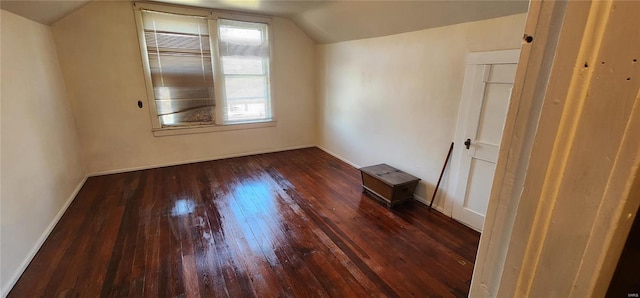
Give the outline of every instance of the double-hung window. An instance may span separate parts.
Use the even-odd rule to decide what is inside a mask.
[[[226,14],[203,10],[171,7],[171,8],[150,4],[134,3],[148,94],[154,132],[196,129],[203,132],[244,124],[236,127],[249,127],[273,122],[270,81],[270,51],[269,20],[265,18]]]

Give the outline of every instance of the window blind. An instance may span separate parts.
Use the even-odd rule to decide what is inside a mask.
[[[218,19],[218,43],[224,87],[224,100],[223,114],[225,123],[272,120],[269,82],[269,43],[266,24],[222,19]]]
[[[201,124],[214,124],[215,107],[214,84],[207,18],[143,10],[142,15],[144,33],[155,102],[159,119],[162,126],[175,126]]]

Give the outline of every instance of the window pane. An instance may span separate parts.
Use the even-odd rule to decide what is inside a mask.
[[[222,63],[222,72],[224,77],[225,103],[223,111],[225,122],[267,120],[271,118],[271,112],[269,82],[269,44],[266,24],[237,21],[218,19],[219,40],[218,45]]]
[[[145,31],[145,40],[148,47],[154,50],[159,49],[162,51],[181,50],[188,52],[191,50],[195,53],[199,53],[201,45],[203,50],[208,52],[210,49],[208,35],[191,35],[171,33],[166,33],[155,31]]]
[[[231,56],[222,57],[223,68],[224,70],[224,74],[250,74],[261,75],[265,74],[265,70],[263,60],[262,58],[254,57],[245,57]]]
[[[237,44],[250,45],[254,46],[262,44],[265,40],[263,38],[263,32],[266,27],[264,24],[226,20],[221,20],[220,31],[220,40],[226,42]]]
[[[263,76],[255,76],[245,77],[241,76],[237,77],[233,76],[225,76],[225,83],[226,99],[257,98],[267,98],[267,91],[266,78]]]
[[[233,122],[243,121],[247,121],[267,118],[267,104],[265,99],[256,98],[258,99],[238,99],[228,100],[228,104],[225,112],[228,121]]]
[[[213,124],[214,92],[214,86],[207,20],[201,17],[179,15],[147,11],[142,13],[151,79],[154,91],[157,113],[162,126],[188,125],[199,124]]]
[[[162,53],[158,54],[149,54],[149,63],[152,80],[154,87],[195,87],[200,86],[206,89],[213,86],[213,77],[210,57],[205,57],[172,53]]]
[[[183,15],[145,10],[142,11],[143,23],[144,30],[151,29],[158,32],[171,32],[195,35],[202,34],[208,34],[207,19],[203,17]]]
[[[209,122],[213,121],[210,107],[214,105],[213,99],[213,88],[175,88],[159,87],[154,89],[156,101],[157,114],[166,121],[162,121],[167,125],[176,125],[182,122]]]

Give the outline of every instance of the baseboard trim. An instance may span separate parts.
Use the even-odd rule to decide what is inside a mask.
[[[324,147],[318,145],[314,146],[320,149],[326,153],[348,164],[357,169],[361,168],[362,167],[341,156],[331,151]]]
[[[262,150],[232,154],[206,158],[166,163],[133,167],[111,170],[94,172],[89,174],[88,176],[91,177],[104,175],[115,174],[144,170],[172,166],[217,160],[262,154],[279,152],[299,149],[316,147],[316,145],[302,145],[300,146],[295,146],[282,148]]]
[[[414,194],[414,199],[419,202],[427,206],[429,206],[429,202],[430,203],[427,199],[420,196]],[[444,212],[444,208],[438,205],[434,205],[433,208],[435,210],[441,213],[446,215]]]
[[[79,192],[89,176],[86,174],[68,198],[65,203],[60,209],[47,228],[43,232],[35,244],[21,263],[14,275],[10,277],[9,281],[2,290],[2,297],[6,297],[9,293],[28,266],[39,250],[64,214]]]
[[[441,213],[446,216],[451,218],[457,222],[474,230],[480,233],[483,232],[463,222],[456,219],[451,216],[446,214],[444,210],[444,207],[437,205],[433,205],[433,209]],[[429,202],[424,198],[414,195],[415,200],[424,204],[428,206]]]

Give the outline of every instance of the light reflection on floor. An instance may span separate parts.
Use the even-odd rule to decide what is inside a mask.
[[[229,194],[230,198],[229,205],[230,210],[236,222],[235,226],[242,228],[242,234],[248,239],[245,243],[253,254],[259,256],[264,257],[270,262],[277,260],[276,251],[279,242],[284,239],[283,228],[281,225],[282,219],[277,207],[278,201],[278,197],[268,183],[269,176],[256,179],[248,179],[232,185]],[[233,224],[229,224],[229,229]]]
[[[268,173],[256,178],[251,178],[240,181],[235,181],[227,185],[223,195],[215,199],[215,207],[219,214],[222,227],[221,234],[217,236],[223,239],[230,237],[234,243],[230,246],[236,246],[238,253],[253,256],[256,263],[246,265],[251,267],[266,261],[272,265],[279,264],[277,253],[280,245],[285,242],[285,238],[282,215],[278,212],[278,200],[282,199],[274,188],[275,182]],[[183,193],[176,198],[170,212],[171,217],[192,216],[196,212],[198,199]],[[209,252],[215,254],[216,250],[215,236],[209,233],[204,233],[201,237],[212,248]],[[197,225],[205,226],[204,218],[199,217],[198,223],[190,223]],[[234,266],[234,271],[243,272],[245,268]],[[229,245],[225,239],[217,245]]]
[[[195,203],[192,198],[181,198],[176,200],[174,205],[171,211],[171,215],[174,216],[180,216],[189,214],[193,212],[195,208]]]

